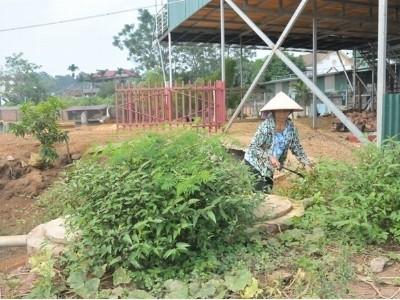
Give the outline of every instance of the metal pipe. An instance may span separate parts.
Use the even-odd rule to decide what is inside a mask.
[[[241,100],[243,97],[243,53],[242,40],[242,36],[238,37],[240,38],[240,94]],[[243,117],[241,113],[241,118]]]
[[[351,81],[347,73],[342,59],[340,55],[340,52],[338,51],[336,51],[337,55],[343,69],[343,71],[350,87],[353,92],[354,92],[354,89],[352,85]]]
[[[225,36],[224,17],[224,0],[220,0],[220,23],[221,29],[220,27],[221,41],[221,47],[220,51],[221,59],[221,79],[224,83],[226,78],[225,71]]]
[[[172,75],[172,49],[171,34],[172,33],[168,32],[168,50],[169,68],[169,88],[172,88],[172,84],[173,80]]]
[[[386,86],[386,58],[387,36],[387,0],[379,0],[378,21],[378,55],[377,78],[377,143],[379,147],[383,141],[383,105],[384,97]]]
[[[13,247],[26,246],[27,244],[27,235],[17,235],[13,236],[0,236],[0,248],[3,247]]]
[[[368,139],[364,137],[363,133],[347,118],[341,110],[337,108],[327,96],[316,86],[312,82],[282,51],[276,48],[274,43],[261,30],[235,3],[231,0],[225,0],[232,8],[267,45],[275,50],[276,55],[298,76],[311,91],[316,93],[317,97],[324,103],[328,106],[328,107],[341,121],[360,141],[364,143],[369,143]]]
[[[317,20],[315,16],[314,16],[312,20],[313,34],[312,32],[313,56],[313,82],[316,87],[317,85]],[[312,128],[315,129],[316,127],[316,116],[317,112],[316,107],[316,102],[317,100],[315,92],[313,92],[312,107]],[[315,15],[316,9],[316,5],[315,0],[313,2],[313,11]]]
[[[357,89],[356,82],[356,71],[357,67],[356,56],[356,51],[357,50],[353,49],[353,88],[353,107],[355,107],[356,101],[356,87]]]
[[[154,18],[155,20],[156,41],[156,42],[158,46],[158,50],[160,59],[160,61],[163,77],[165,87],[166,85],[166,77],[165,73],[163,57],[160,43],[158,37],[158,20],[157,22],[158,13],[157,8],[158,10],[157,4],[157,0],[155,0],[155,10],[156,10]],[[161,23],[163,26],[163,20],[162,22],[163,14],[163,6],[161,3],[161,11],[160,9],[161,17]],[[164,31],[162,28],[162,33],[164,33]]]
[[[231,126],[234,120],[237,116],[253,91],[266,68],[267,68],[272,59],[274,54],[278,51],[281,45],[286,38],[293,26],[305,7],[309,0],[303,0],[299,5],[291,18],[285,28],[281,35],[276,44],[273,44],[271,40],[272,46],[268,45],[272,50],[270,54],[266,59],[264,63],[260,69],[248,90],[246,92],[239,105],[230,119],[227,125],[223,131],[227,131]],[[229,1],[225,1],[233,8],[231,4],[236,6],[233,2],[229,0]],[[242,10],[237,7],[240,11]]]
[[[371,77],[372,87],[371,93],[372,101],[371,110],[374,111],[375,95],[375,59],[372,59],[372,75],[371,73],[372,79]],[[373,53],[372,57],[375,57],[375,52],[373,48]]]

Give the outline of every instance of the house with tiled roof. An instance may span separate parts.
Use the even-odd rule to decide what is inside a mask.
[[[93,74],[93,77],[94,81],[120,81],[128,79],[136,78],[140,77],[138,73],[132,70],[120,68],[116,70],[99,70],[97,73]]]

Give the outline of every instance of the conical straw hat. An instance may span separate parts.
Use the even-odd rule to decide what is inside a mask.
[[[292,99],[283,92],[280,92],[273,98],[260,110],[261,112],[266,111],[284,110],[297,111],[301,111],[304,109]]]

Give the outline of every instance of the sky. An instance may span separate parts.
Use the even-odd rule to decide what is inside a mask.
[[[6,56],[16,53],[23,52],[25,58],[32,62],[42,66],[42,70],[52,75],[62,75],[70,73],[67,69],[70,64],[74,64],[79,67],[79,71],[94,72],[98,69],[134,68],[134,64],[127,60],[128,53],[112,45],[114,35],[118,34],[125,24],[135,23],[137,18],[137,11],[127,12],[127,13],[76,22],[15,31],[0,32],[0,66],[4,65]],[[154,5],[156,0],[14,0],[0,0],[0,29],[50,22],[111,12],[120,10],[136,8]]]

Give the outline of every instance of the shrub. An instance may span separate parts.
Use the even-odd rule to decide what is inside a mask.
[[[41,102],[36,105],[30,102],[25,103],[21,108],[22,118],[20,122],[10,125],[10,131],[17,136],[23,137],[27,135],[32,135],[41,143],[39,154],[45,165],[51,165],[58,156],[54,144],[63,142],[68,143],[68,133],[60,130],[57,123],[62,105],[58,99],[54,97],[50,97],[47,101]]]
[[[399,162],[400,152],[400,143],[389,140],[381,149],[372,144],[358,152],[358,161],[353,165],[328,161],[320,163],[313,174],[309,175],[305,180],[299,182],[291,192],[291,196],[299,198],[313,197],[314,204],[307,212],[305,216],[300,222],[302,226],[310,228],[317,226],[324,227],[334,235],[349,241],[363,243],[375,243],[393,240],[400,241],[400,166]]]
[[[253,212],[261,197],[253,193],[252,178],[246,167],[232,158],[225,150],[217,138],[207,136],[190,130],[177,133],[163,134],[151,133],[119,145],[110,145],[102,154],[90,161],[81,163],[68,175],[67,184],[75,187],[79,194],[73,196],[81,199],[78,205],[73,205],[70,221],[72,226],[80,230],[80,241],[73,246],[76,256],[94,266],[106,265],[113,268],[120,266],[133,270],[183,263],[189,257],[225,243],[233,243],[243,237],[242,232],[254,222]]]

